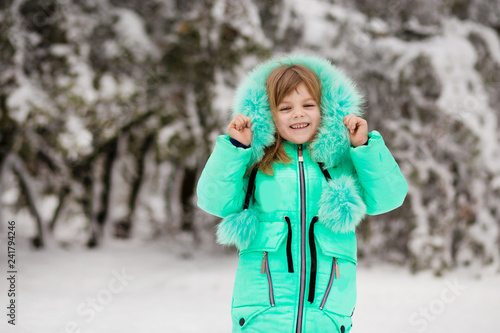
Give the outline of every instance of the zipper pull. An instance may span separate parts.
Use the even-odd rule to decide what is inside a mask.
[[[260,273],[263,274],[265,274],[266,269],[267,253],[268,252],[264,252],[262,260],[261,269]]]
[[[298,160],[299,162],[303,162],[302,144],[299,144],[298,147]]]
[[[336,279],[339,279],[340,278],[339,271],[339,267],[338,262],[335,258],[335,275]]]

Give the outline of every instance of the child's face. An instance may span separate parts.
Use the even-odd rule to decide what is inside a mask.
[[[297,144],[301,144],[307,142],[314,137],[320,124],[321,116],[319,107],[303,82],[296,89],[285,97],[277,107],[277,129],[280,135],[286,140]]]

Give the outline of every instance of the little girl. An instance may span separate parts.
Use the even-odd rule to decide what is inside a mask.
[[[368,132],[367,122],[360,117],[362,99],[351,81],[325,59],[311,56],[290,56],[285,58],[269,60],[253,70],[237,91],[233,111],[235,115],[228,127],[229,135],[220,135],[198,182],[198,206],[209,213],[224,218],[217,228],[218,243],[236,246],[240,251],[233,292],[232,311],[233,332],[350,332],[356,299],[356,276],[357,254],[355,229],[366,214],[374,215],[388,212],[400,206],[404,201],[408,188],[397,164],[377,131]]]

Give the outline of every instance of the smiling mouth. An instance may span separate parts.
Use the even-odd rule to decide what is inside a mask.
[[[300,124],[295,124],[290,126],[290,128],[295,129],[300,129],[305,128],[309,126],[309,123],[298,123]]]

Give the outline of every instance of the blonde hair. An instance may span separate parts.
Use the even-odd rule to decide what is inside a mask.
[[[300,64],[293,64],[291,65],[282,65],[273,70],[268,76],[266,82],[266,87],[271,111],[274,122],[277,123],[278,106],[288,94],[296,90],[301,83],[304,83],[309,92],[319,107],[321,98],[321,88],[319,80],[316,74],[309,68]],[[277,130],[274,144],[264,149],[264,156],[257,166],[266,174],[273,175],[273,170],[272,163],[276,161],[287,164],[291,162],[291,159],[285,151],[284,146],[284,140]]]

